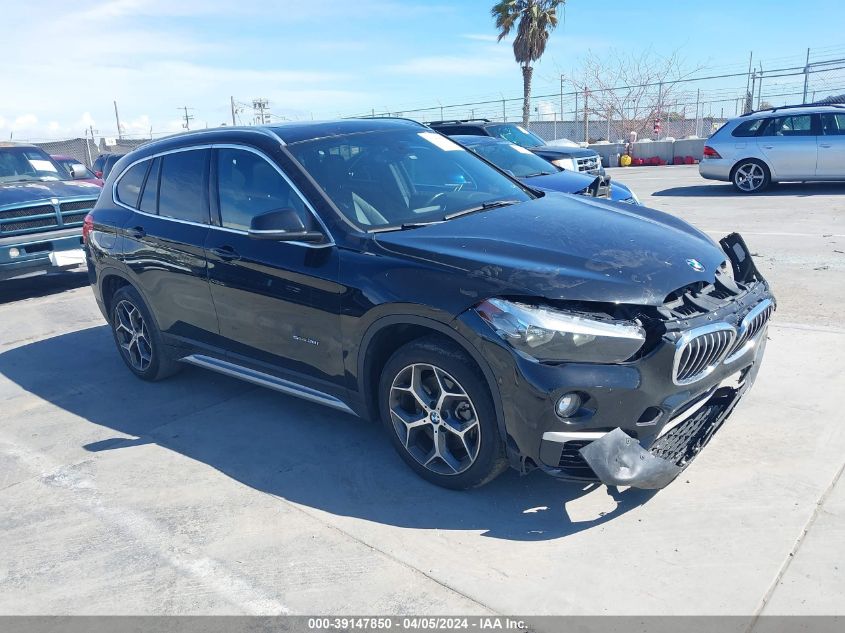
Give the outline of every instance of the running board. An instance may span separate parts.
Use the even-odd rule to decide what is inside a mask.
[[[229,362],[199,354],[194,354],[179,359],[183,362],[239,379],[289,395],[297,397],[355,415],[351,408],[340,400],[330,395],[308,387],[252,369]]]

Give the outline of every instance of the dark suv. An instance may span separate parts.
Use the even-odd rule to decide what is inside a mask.
[[[538,467],[556,476],[654,488],[668,484],[708,441],[755,378],[774,301],[739,235],[727,236],[719,245],[680,219],[651,209],[530,189],[442,135],[412,121],[371,119],[190,132],[148,144],[119,160],[83,230],[92,288],[126,366],[140,378],[157,381],[187,362],[347,412],[380,419],[401,456],[421,476],[444,487],[465,488],[488,482],[509,464],[523,472]]]
[[[527,149],[562,169],[594,175],[604,175],[605,171],[598,153],[590,149],[565,146],[550,146],[540,137],[517,124],[492,122],[487,119],[462,119],[464,120],[433,121],[427,124],[433,129],[448,136],[490,136],[503,139]]]

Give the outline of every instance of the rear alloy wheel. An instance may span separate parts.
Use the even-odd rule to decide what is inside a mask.
[[[139,309],[128,300],[122,300],[114,308],[115,330],[115,336],[124,358],[131,368],[140,373],[147,371],[152,361],[152,349],[148,329]]]
[[[737,190],[743,193],[755,193],[763,190],[770,184],[770,175],[768,169],[762,162],[754,160],[748,160],[739,164],[734,170],[732,178],[732,182]]]
[[[131,371],[140,378],[151,381],[160,380],[176,372],[180,367],[179,363],[171,358],[162,342],[160,332],[146,305],[135,288],[127,285],[119,289],[111,300],[111,326],[115,342],[122,358]]]
[[[383,369],[379,387],[379,400],[381,417],[395,447],[407,464],[426,480],[441,486],[456,489],[464,489],[479,486],[493,479],[507,467],[494,409],[486,384],[474,363],[448,340],[433,336],[408,343],[393,355]]]

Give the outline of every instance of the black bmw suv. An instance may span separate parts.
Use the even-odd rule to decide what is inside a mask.
[[[447,138],[413,121],[369,119],[190,132],[147,144],[118,161],[83,229],[91,285],[126,366],[141,379],[159,380],[190,363],[360,416],[380,419],[401,457],[421,476],[441,486],[464,488],[485,484],[509,465],[524,473],[536,467],[561,477],[651,488],[666,486],[708,442],[754,379],[762,356],[774,300],[739,235],[729,235],[718,244],[680,219],[645,207],[533,190]]]

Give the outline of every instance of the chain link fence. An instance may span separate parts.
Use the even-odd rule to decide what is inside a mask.
[[[558,92],[535,94],[531,99],[529,128],[546,140],[565,139],[583,143],[628,141],[633,131],[639,139],[653,139],[707,137],[728,119],[752,110],[797,103],[813,103],[845,93],[845,58],[810,61],[809,54],[806,66],[766,69],[761,66],[749,68],[748,72],[686,78],[656,83],[596,90],[587,87],[577,91],[565,90],[563,80]],[[522,98],[502,98],[455,104],[441,104],[388,112],[372,110],[355,116],[391,116],[412,118],[425,123],[437,120],[487,119],[493,121],[522,122]]]

